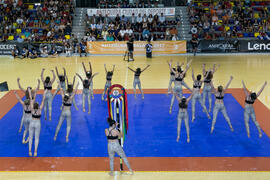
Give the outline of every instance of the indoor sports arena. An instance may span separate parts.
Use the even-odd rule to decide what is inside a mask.
[[[177,180],[181,179],[196,180],[270,180],[270,82],[268,78],[270,74],[270,1],[266,0],[61,0],[0,0],[0,180],[28,180],[32,179],[51,180],[65,179],[136,180]]]

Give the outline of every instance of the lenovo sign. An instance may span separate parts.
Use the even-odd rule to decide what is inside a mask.
[[[239,50],[242,52],[270,52],[270,41],[260,41],[254,40],[256,41],[240,41],[240,46]]]

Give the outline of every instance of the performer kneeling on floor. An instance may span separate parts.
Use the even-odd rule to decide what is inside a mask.
[[[114,169],[114,156],[116,152],[122,159],[123,159],[131,174],[133,174],[133,170],[131,168],[124,151],[123,150],[119,143],[119,137],[121,137],[123,136],[119,129],[117,129],[118,125],[119,124],[110,118],[107,118],[107,120],[109,124],[109,128],[106,128],[105,131],[105,135],[107,136],[108,142],[108,152],[110,160],[110,175],[113,175]]]

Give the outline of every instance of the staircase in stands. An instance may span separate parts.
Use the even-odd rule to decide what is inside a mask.
[[[180,24],[181,25],[177,26],[178,34],[178,38],[181,40],[191,40],[192,36],[191,37],[190,30],[191,26],[189,20],[188,10],[187,6],[179,6],[181,7],[176,7],[175,12],[176,16],[180,15]]]
[[[75,8],[75,11],[73,19],[72,34],[74,34],[79,40],[84,37],[85,33],[86,24],[85,21],[85,16],[87,12],[87,8]]]

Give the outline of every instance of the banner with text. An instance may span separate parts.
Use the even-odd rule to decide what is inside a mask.
[[[270,41],[266,41],[260,40],[262,41],[256,40],[242,40],[241,42],[240,40],[240,44],[239,51],[242,52],[270,52]]]
[[[15,49],[16,45],[16,43],[0,43],[0,55],[11,55],[13,50]]]
[[[198,50],[199,52],[214,53],[218,53],[233,52],[237,52],[238,48],[238,45],[239,41],[237,40],[201,40],[199,43]]]
[[[148,17],[149,14],[151,14],[154,16],[156,14],[160,15],[162,12],[164,16],[175,16],[175,8],[124,8],[120,9],[120,8],[118,9],[87,9],[87,12],[88,16],[92,16],[94,15],[98,16],[101,13],[104,18],[106,14],[110,17],[116,17],[116,16],[118,13],[120,17],[123,15],[127,16],[125,17],[131,16],[134,12],[135,17],[137,17],[140,13],[142,17],[145,13]]]
[[[88,53],[93,54],[123,54],[126,52],[127,48],[127,42],[123,41],[99,41],[95,42],[87,42],[87,45]],[[153,46],[153,54],[173,54],[186,53],[186,41],[154,41],[152,42],[151,42]],[[144,54],[146,53],[145,46],[147,43],[146,41],[135,41],[134,44],[134,54]]]

